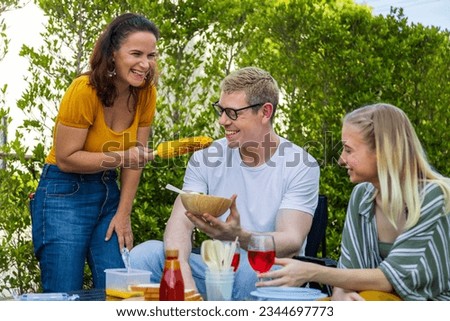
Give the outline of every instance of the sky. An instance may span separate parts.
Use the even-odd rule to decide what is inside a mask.
[[[450,31],[450,0],[399,0],[395,1],[391,0],[355,0],[356,3],[365,4],[373,8],[373,12],[375,15],[380,14],[385,15],[389,14],[391,6],[394,7],[400,7],[404,9],[404,14],[408,19],[409,22],[420,23],[426,26],[437,26]]]
[[[7,12],[2,15],[8,27],[6,32],[10,40],[9,52],[5,59],[0,62],[0,88],[8,82],[7,99],[7,104],[11,106],[13,122],[9,128],[9,136],[13,133],[24,117],[23,112],[14,107],[24,88],[24,82],[23,77],[27,74],[28,62],[26,59],[19,56],[20,49],[23,44],[30,46],[37,47],[41,44],[40,33],[44,31],[44,24],[46,20],[39,9],[34,3],[30,3],[23,8]],[[421,23],[426,26],[436,26],[450,30],[450,0],[355,0],[356,3],[365,4],[373,8],[373,13],[376,15],[380,14],[387,15],[390,11],[391,6],[398,7],[402,7],[409,22]]]
[[[27,69],[29,64],[28,60],[19,55],[22,44],[35,47],[39,46],[42,42],[39,34],[45,31],[44,24],[45,20],[39,8],[35,4],[31,3],[21,9],[12,10],[3,14],[1,18],[5,20],[7,27],[6,33],[10,41],[7,57],[0,61],[0,89],[4,84],[8,84],[6,102],[10,108],[13,120],[11,124],[8,128],[8,140],[10,140],[17,127],[25,117],[22,111],[16,107],[16,102],[20,97],[25,85],[24,77],[27,73]]]

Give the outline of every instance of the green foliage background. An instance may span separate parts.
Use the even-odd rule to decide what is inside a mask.
[[[24,45],[20,54],[29,60],[29,74],[21,97],[14,106],[7,106],[8,83],[0,87],[0,118],[4,119],[3,130],[11,122],[10,111],[19,107],[27,117],[15,133],[8,133],[10,141],[1,147],[4,169],[0,171],[0,290],[18,286],[22,292],[39,291],[39,268],[33,256],[28,208],[28,195],[35,189],[45,156],[51,144],[51,131],[62,94],[75,76],[87,68],[89,56],[95,40],[107,22],[120,13],[130,11],[144,14],[160,27],[162,36],[158,46],[160,53],[157,113],[149,146],[156,146],[160,141],[195,135],[208,135],[214,138],[221,138],[221,131],[209,105],[219,96],[218,87],[221,78],[236,68],[252,65],[268,70],[278,81],[283,93],[275,124],[278,133],[308,150],[321,164],[321,193],[329,197],[330,224],[327,234],[328,255],[336,259],[339,255],[340,236],[348,200],[352,187],[345,172],[335,164],[340,152],[340,136],[341,120],[345,113],[363,105],[382,101],[397,105],[409,115],[428,153],[430,162],[443,174],[448,176],[449,140],[448,128],[450,93],[450,32],[407,22],[401,9],[394,9],[388,17],[372,16],[370,10],[349,0],[293,0],[289,1],[259,0],[201,0],[159,1],[137,0],[116,1],[96,0],[35,0],[48,19],[43,35],[44,44],[37,48]],[[173,160],[158,160],[145,167],[132,214],[132,221],[136,244],[154,238],[161,239],[176,195],[163,187],[168,183],[180,187],[188,157],[184,156]],[[20,7],[20,0],[10,0],[0,7],[0,62],[8,50],[9,36],[1,13]],[[24,142],[30,137],[37,137],[31,147]],[[197,244],[205,237],[198,232],[196,238]]]

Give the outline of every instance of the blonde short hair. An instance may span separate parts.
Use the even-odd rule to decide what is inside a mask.
[[[268,102],[272,104],[273,108],[271,119],[273,119],[279,100],[279,88],[277,83],[273,77],[266,71],[256,67],[246,67],[235,71],[226,76],[222,81],[220,87],[221,91],[228,94],[238,92],[244,92],[246,96],[248,105],[250,105]]]

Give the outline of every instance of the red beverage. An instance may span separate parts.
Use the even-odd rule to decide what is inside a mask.
[[[249,262],[253,269],[261,273],[269,271],[272,266],[273,266],[275,258],[275,252],[274,250],[268,251],[261,251],[249,250],[248,252],[248,256]]]
[[[233,270],[235,273],[238,268],[240,260],[240,254],[241,253],[238,252],[234,253],[231,264],[232,268],[233,266]]]

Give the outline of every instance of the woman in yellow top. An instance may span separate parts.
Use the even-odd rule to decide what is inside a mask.
[[[144,165],[153,158],[151,151],[146,147],[156,106],[157,51],[156,47],[159,31],[156,25],[142,16],[128,13],[114,19],[98,39],[90,60],[90,70],[74,80],[63,97],[54,128],[52,148],[46,160],[35,196],[31,204],[33,241],[35,253],[40,265],[43,292],[64,292],[82,289],[85,263],[87,261],[92,272],[94,287],[105,288],[105,269],[125,267],[120,252],[125,247],[130,249],[134,246],[130,220],[132,205]],[[120,189],[116,179],[120,176]]]

